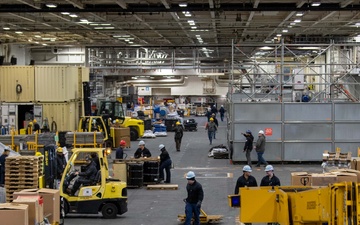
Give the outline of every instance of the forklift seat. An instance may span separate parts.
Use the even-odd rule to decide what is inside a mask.
[[[93,181],[93,184],[91,185],[95,185],[101,182],[101,170],[98,170],[96,175]]]

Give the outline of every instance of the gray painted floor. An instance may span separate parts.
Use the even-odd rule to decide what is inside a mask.
[[[184,213],[184,204],[182,199],[186,197],[186,180],[183,176],[190,170],[194,171],[197,175],[197,179],[203,186],[205,196],[202,207],[207,214],[220,214],[224,216],[222,224],[237,224],[236,220],[239,214],[239,209],[229,208],[227,201],[227,194],[233,194],[235,185],[237,179],[242,173],[242,168],[245,164],[232,165],[228,159],[214,159],[207,156],[210,146],[204,126],[206,121],[206,117],[195,117],[198,123],[198,132],[184,132],[182,147],[180,152],[175,152],[175,144],[173,140],[173,133],[169,132],[167,137],[158,137],[154,139],[143,139],[154,157],[159,155],[158,144],[164,144],[168,150],[175,166],[172,170],[172,183],[180,185],[178,190],[147,190],[146,188],[136,189],[128,189],[128,212],[112,220],[105,220],[100,215],[69,215],[65,221],[65,225],[113,225],[117,224],[138,225],[171,225],[180,224],[177,220],[177,216]],[[301,165],[303,164],[288,165],[274,164],[275,170],[275,174],[280,178],[282,185],[290,185],[290,173],[296,171],[322,172],[320,165],[312,164]],[[221,144],[226,144],[226,122],[221,122],[219,118],[219,130],[217,134],[217,139],[213,141],[213,146]],[[263,166],[262,169],[254,170],[252,174],[257,180],[259,184],[261,179],[265,174]],[[138,142],[132,142],[132,147],[124,151],[131,157],[135,151]],[[266,151],[264,157],[266,160]]]

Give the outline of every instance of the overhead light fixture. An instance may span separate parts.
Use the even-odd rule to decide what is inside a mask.
[[[62,15],[70,15],[70,13],[68,12],[61,12]]]
[[[80,19],[81,22],[88,22],[88,20],[86,19]]]
[[[282,36],[282,34],[278,34],[275,36],[280,37]]]
[[[132,44],[135,42],[130,41],[127,43]]]
[[[44,46],[47,46],[47,44],[45,43],[41,44]]]
[[[179,7],[187,7],[187,3],[179,3]]]
[[[23,32],[19,31],[14,32],[17,34],[23,34]]]
[[[78,16],[75,14],[70,14],[69,16],[73,18],[77,18]]]
[[[197,29],[197,27],[196,26],[192,26],[191,29]]]
[[[360,22],[355,23],[355,26],[359,27],[360,26]]]
[[[288,28],[292,28],[292,26],[290,25],[288,25]]]
[[[191,17],[192,16],[190,12],[187,12],[185,15],[185,17]]]
[[[104,29],[114,29],[114,27],[104,27]]]
[[[283,33],[287,33],[289,31],[287,29],[283,29],[282,31]]]
[[[103,27],[94,27],[94,29],[98,30],[105,29]]]
[[[46,3],[46,6],[49,8],[56,8],[57,6],[57,4],[53,3]]]
[[[33,37],[37,38],[41,38],[41,36],[40,35],[36,35]]]
[[[298,12],[297,11],[296,16],[303,16],[305,14],[302,12]]]
[[[300,23],[301,21],[301,19],[295,19],[294,22],[296,23]]]
[[[3,30],[10,30],[10,28],[8,27],[3,27]]]
[[[295,22],[291,22],[290,25],[293,26],[297,24]]]
[[[311,3],[311,6],[316,7],[320,6],[321,4],[321,2],[319,1],[315,1]]]

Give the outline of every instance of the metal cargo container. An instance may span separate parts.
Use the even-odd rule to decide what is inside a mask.
[[[81,115],[81,104],[78,102],[70,102],[68,103],[45,103],[41,104],[42,106],[43,118],[48,118],[49,124],[51,128],[51,125],[54,120],[55,121],[57,128],[58,131],[75,131],[77,127],[80,115]]]
[[[53,122],[55,122],[57,131],[72,131],[76,130],[80,115],[82,111],[81,108],[82,106],[80,102],[67,102],[65,103],[43,103],[39,104],[27,103],[3,103],[1,106],[2,110],[1,119],[1,124],[17,130],[27,127],[28,123],[32,121],[34,117],[38,122],[41,128],[43,126],[43,122],[47,117],[48,121],[50,130],[54,130],[56,128],[51,126]]]
[[[34,66],[0,66],[0,97],[1,101],[6,102],[33,102],[35,98],[34,97]]]
[[[65,102],[81,98],[81,94],[79,97],[79,80],[78,67],[58,66],[35,66],[35,100],[38,102]]]

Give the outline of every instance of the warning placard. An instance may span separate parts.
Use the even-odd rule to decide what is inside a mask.
[[[265,128],[265,135],[268,136],[272,136],[273,132],[272,128]]]

